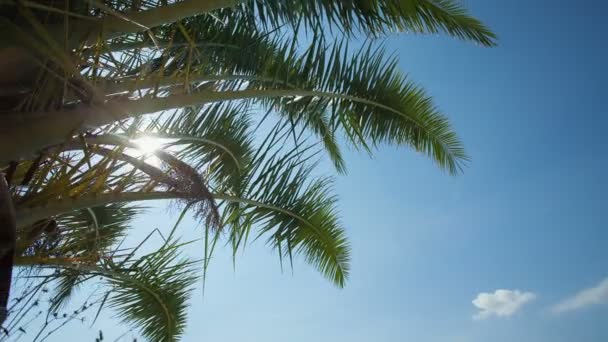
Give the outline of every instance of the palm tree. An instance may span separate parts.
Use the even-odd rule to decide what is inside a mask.
[[[49,312],[65,304],[75,286],[101,275],[110,288],[97,303],[100,309],[110,304],[152,341],[173,341],[183,332],[189,287],[193,284],[195,263],[177,257],[180,245],[174,229],[158,251],[142,256],[137,246],[122,248],[118,241],[127,233],[129,219],[143,210],[128,203],[168,198],[184,208],[180,220],[188,210],[201,220],[205,238],[204,271],[218,239],[227,239],[234,253],[253,238],[265,237],[281,259],[301,255],[337,286],[343,287],[349,273],[349,248],[331,192],[332,179],[315,175],[315,162],[325,155],[340,174],[346,171],[340,144],[371,153],[382,143],[408,147],[425,154],[451,174],[457,173],[468,159],[454,131],[423,90],[405,78],[375,38],[393,32],[435,33],[442,32],[486,46],[495,45],[495,35],[454,0],[245,0],[138,0],[90,1],[40,0],[0,4],[0,25],[7,38],[0,43],[0,88],[0,164],[8,183],[0,188],[0,222],[3,226],[0,281],[5,307],[13,263],[44,279],[37,287],[53,282],[59,285]],[[155,138],[163,147],[141,153],[141,142]],[[353,39],[362,34],[370,39],[353,49]],[[13,315],[13,327],[23,316]]]

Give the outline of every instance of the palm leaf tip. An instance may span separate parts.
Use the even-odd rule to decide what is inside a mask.
[[[350,246],[342,228],[336,227],[327,230],[328,241],[332,241],[332,244],[326,244],[322,243],[316,238],[309,236],[298,237],[301,241],[300,251],[305,257],[308,263],[316,267],[324,277],[331,281],[340,288],[344,287],[349,276],[350,272]]]
[[[118,315],[126,322],[141,330],[143,336],[152,341],[172,342],[178,340],[184,330],[186,323],[187,302],[190,296],[192,286],[196,281],[195,269],[192,262],[179,260],[178,245],[173,242],[156,252],[141,259],[133,265],[134,269],[125,274],[123,270],[117,269],[107,273],[111,284],[115,285],[115,292],[109,303],[118,311]]]
[[[347,44],[339,43],[328,46],[322,42],[313,44],[303,55],[285,43],[275,42],[273,48],[265,48],[255,52],[247,61],[239,61],[240,55],[234,56],[237,65],[245,65],[243,72],[253,72],[289,80],[288,90],[281,89],[287,98],[279,96],[264,102],[273,108],[277,108],[287,122],[296,121],[313,131],[321,140],[337,170],[343,174],[345,168],[335,134],[339,132],[344,133],[350,142],[365,149],[383,143],[411,146],[435,160],[438,165],[452,174],[459,172],[468,159],[462,145],[447,119],[437,110],[429,96],[419,87],[411,82],[399,72],[397,58],[386,58],[384,50],[371,42],[355,53],[350,53]],[[251,60],[259,60],[261,70],[250,70]],[[280,87],[285,85],[279,82],[269,86]],[[258,91],[260,97],[266,96],[264,91]],[[297,101],[292,100],[295,95],[299,96]],[[265,93],[275,96],[271,91]]]
[[[496,35],[479,20],[471,16],[459,0],[306,0],[297,0],[273,2],[261,2],[252,0],[243,4],[245,16],[250,22],[260,21],[262,25],[269,27],[278,27],[286,22],[296,28],[301,25],[322,35],[328,25],[337,28],[348,36],[360,32],[372,36],[379,36],[392,32],[436,33],[443,32],[458,38],[472,41],[485,46],[496,46]]]
[[[441,31],[445,32],[452,36],[462,39],[469,40],[488,47],[496,46],[497,42],[497,35],[478,19],[470,15],[459,0],[416,0],[417,6],[416,10],[417,22],[420,26],[421,33],[425,31],[433,33]]]
[[[333,70],[341,70],[324,77],[323,83],[327,85],[322,96],[335,99],[331,102],[332,108],[332,122],[339,122],[347,137],[356,145],[365,147],[382,143],[390,143],[400,145],[408,145],[432,158],[439,166],[452,174],[459,172],[468,159],[462,144],[445,116],[440,113],[424,90],[411,82],[397,70],[397,62],[394,58],[386,59],[382,49],[373,49],[371,43],[367,49],[363,49],[349,60],[346,67],[340,56],[344,53],[341,46],[335,45],[329,64]]]
[[[306,224],[315,227],[315,229],[297,229],[296,239],[299,250],[310,264],[314,266],[329,280],[339,287],[344,287],[350,273],[350,247],[344,230],[340,224],[336,209],[337,199],[329,194],[332,179],[326,179],[315,182],[305,191],[300,204],[302,212],[307,214]]]
[[[286,206],[291,214],[277,213],[275,220],[280,220],[277,243],[280,250],[284,251],[285,255],[291,258],[291,252],[303,255],[306,261],[320,272],[326,278],[340,288],[344,287],[350,271],[350,247],[335,209],[336,201],[335,197],[329,195],[330,191],[331,179],[322,179],[313,182],[305,188],[298,191],[299,195],[295,198],[291,204]],[[298,187],[294,187],[300,179],[296,177],[286,188],[292,191]]]

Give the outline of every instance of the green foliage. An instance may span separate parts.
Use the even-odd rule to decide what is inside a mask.
[[[115,289],[109,304],[114,307],[122,319],[135,326],[142,331],[143,336],[152,341],[175,341],[182,335],[185,326],[187,303],[192,286],[196,281],[194,274],[195,269],[193,263],[189,261],[179,260],[179,244],[169,243],[154,253],[147,255],[132,263],[121,267],[129,267],[129,271],[112,267],[105,274],[110,283]]]
[[[484,45],[491,46],[495,44],[495,35],[477,19],[467,14],[460,1],[456,0],[344,0],[340,1],[326,0],[295,0],[266,2],[250,0],[241,5],[246,11],[237,8],[237,13],[242,15],[239,19],[247,19],[251,25],[259,24],[267,28],[274,28],[286,23],[297,29],[302,26],[309,30],[324,31],[328,25],[347,35],[352,35],[360,32],[374,36],[395,32],[434,33],[445,32],[453,36],[477,42]]]
[[[308,262],[315,267],[327,278],[340,287],[344,286],[349,270],[350,250],[336,212],[336,199],[331,194],[331,179],[311,177],[314,165],[307,165],[314,154],[309,153],[311,146],[297,146],[281,153],[282,148],[276,146],[283,146],[291,136],[280,132],[289,133],[291,131],[278,128],[257,152],[257,157],[247,170],[247,176],[241,185],[238,197],[230,196],[224,197],[230,204],[226,206],[225,224],[231,231],[229,235],[236,250],[256,225],[258,229],[257,237],[265,235],[269,244],[277,250],[280,256],[291,258],[297,254],[303,254]]]
[[[12,39],[0,47],[0,58],[12,46],[32,52],[37,62],[23,65],[25,90],[0,97],[0,110],[11,130],[0,130],[0,167],[10,175],[19,228],[17,265],[29,266],[56,287],[50,311],[66,307],[75,289],[101,275],[106,289],[96,301],[99,312],[108,304],[152,342],[178,340],[185,328],[187,301],[197,273],[196,263],[180,259],[175,234],[186,211],[199,219],[205,235],[204,275],[217,242],[224,239],[235,254],[252,240],[263,239],[284,262],[300,256],[338,287],[344,287],[350,271],[350,249],[332,190],[332,178],[316,172],[318,163],[328,159],[338,173],[347,173],[342,150],[346,146],[372,153],[383,145],[405,146],[426,155],[449,174],[457,174],[469,159],[449,122],[425,91],[397,69],[397,58],[388,56],[376,38],[392,32],[443,33],[485,46],[494,46],[497,37],[456,0],[342,0],[228,1],[114,0],[82,3],[31,1],[9,6],[0,22]],[[128,203],[161,199],[174,200],[184,211],[163,247],[143,256],[140,249],[153,233],[136,246],[121,246],[132,219],[143,210]],[[138,150],[137,138],[158,138],[163,147],[145,154]],[[11,136],[27,145],[17,153],[3,146]],[[352,40],[360,34],[370,39],[359,45]],[[9,164],[6,155],[20,157]]]
[[[116,244],[126,235],[130,223],[134,216],[141,213],[141,208],[128,206],[122,203],[118,203],[105,206],[88,208],[57,216],[58,232],[50,236],[55,242],[53,248],[44,253],[38,252],[34,256],[49,256],[53,255],[60,256],[70,255],[71,257],[90,258],[96,261],[101,255],[105,255],[111,252]],[[77,288],[92,277],[86,272],[68,268],[56,273],[56,284],[55,295],[50,308],[53,312],[65,305]]]

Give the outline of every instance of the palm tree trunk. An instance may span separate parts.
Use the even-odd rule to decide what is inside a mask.
[[[8,185],[5,178],[4,174],[0,172],[0,325],[3,324],[7,316],[7,308],[12,278],[12,272],[14,255],[16,243],[16,217]]]

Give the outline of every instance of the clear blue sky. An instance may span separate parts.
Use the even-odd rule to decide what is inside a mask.
[[[227,248],[219,252],[211,266],[205,297],[196,291],[185,341],[221,341],[225,342],[398,341],[435,342],[443,341],[608,342],[608,305],[595,305],[554,315],[549,308],[584,289],[596,286],[608,276],[608,183],[605,176],[608,165],[606,130],[608,125],[607,100],[608,59],[605,31],[607,5],[601,0],[558,1],[500,0],[466,0],[470,11],[490,25],[500,36],[500,46],[489,50],[445,37],[395,36],[387,40],[388,49],[397,51],[402,69],[434,96],[439,107],[449,116],[474,160],[460,177],[449,177],[424,158],[406,150],[383,148],[373,160],[364,155],[348,152],[349,175],[338,178],[337,191],[341,199],[340,208],[353,247],[352,276],[345,289],[339,291],[304,263],[296,262],[294,271],[280,272],[278,258],[260,243],[245,250],[233,271]],[[493,292],[499,288],[533,293],[535,297],[510,316],[473,320],[478,311],[471,302],[481,292]],[[143,227],[172,224],[170,216],[162,212],[145,217]],[[104,330],[117,331],[108,320],[102,322]]]

